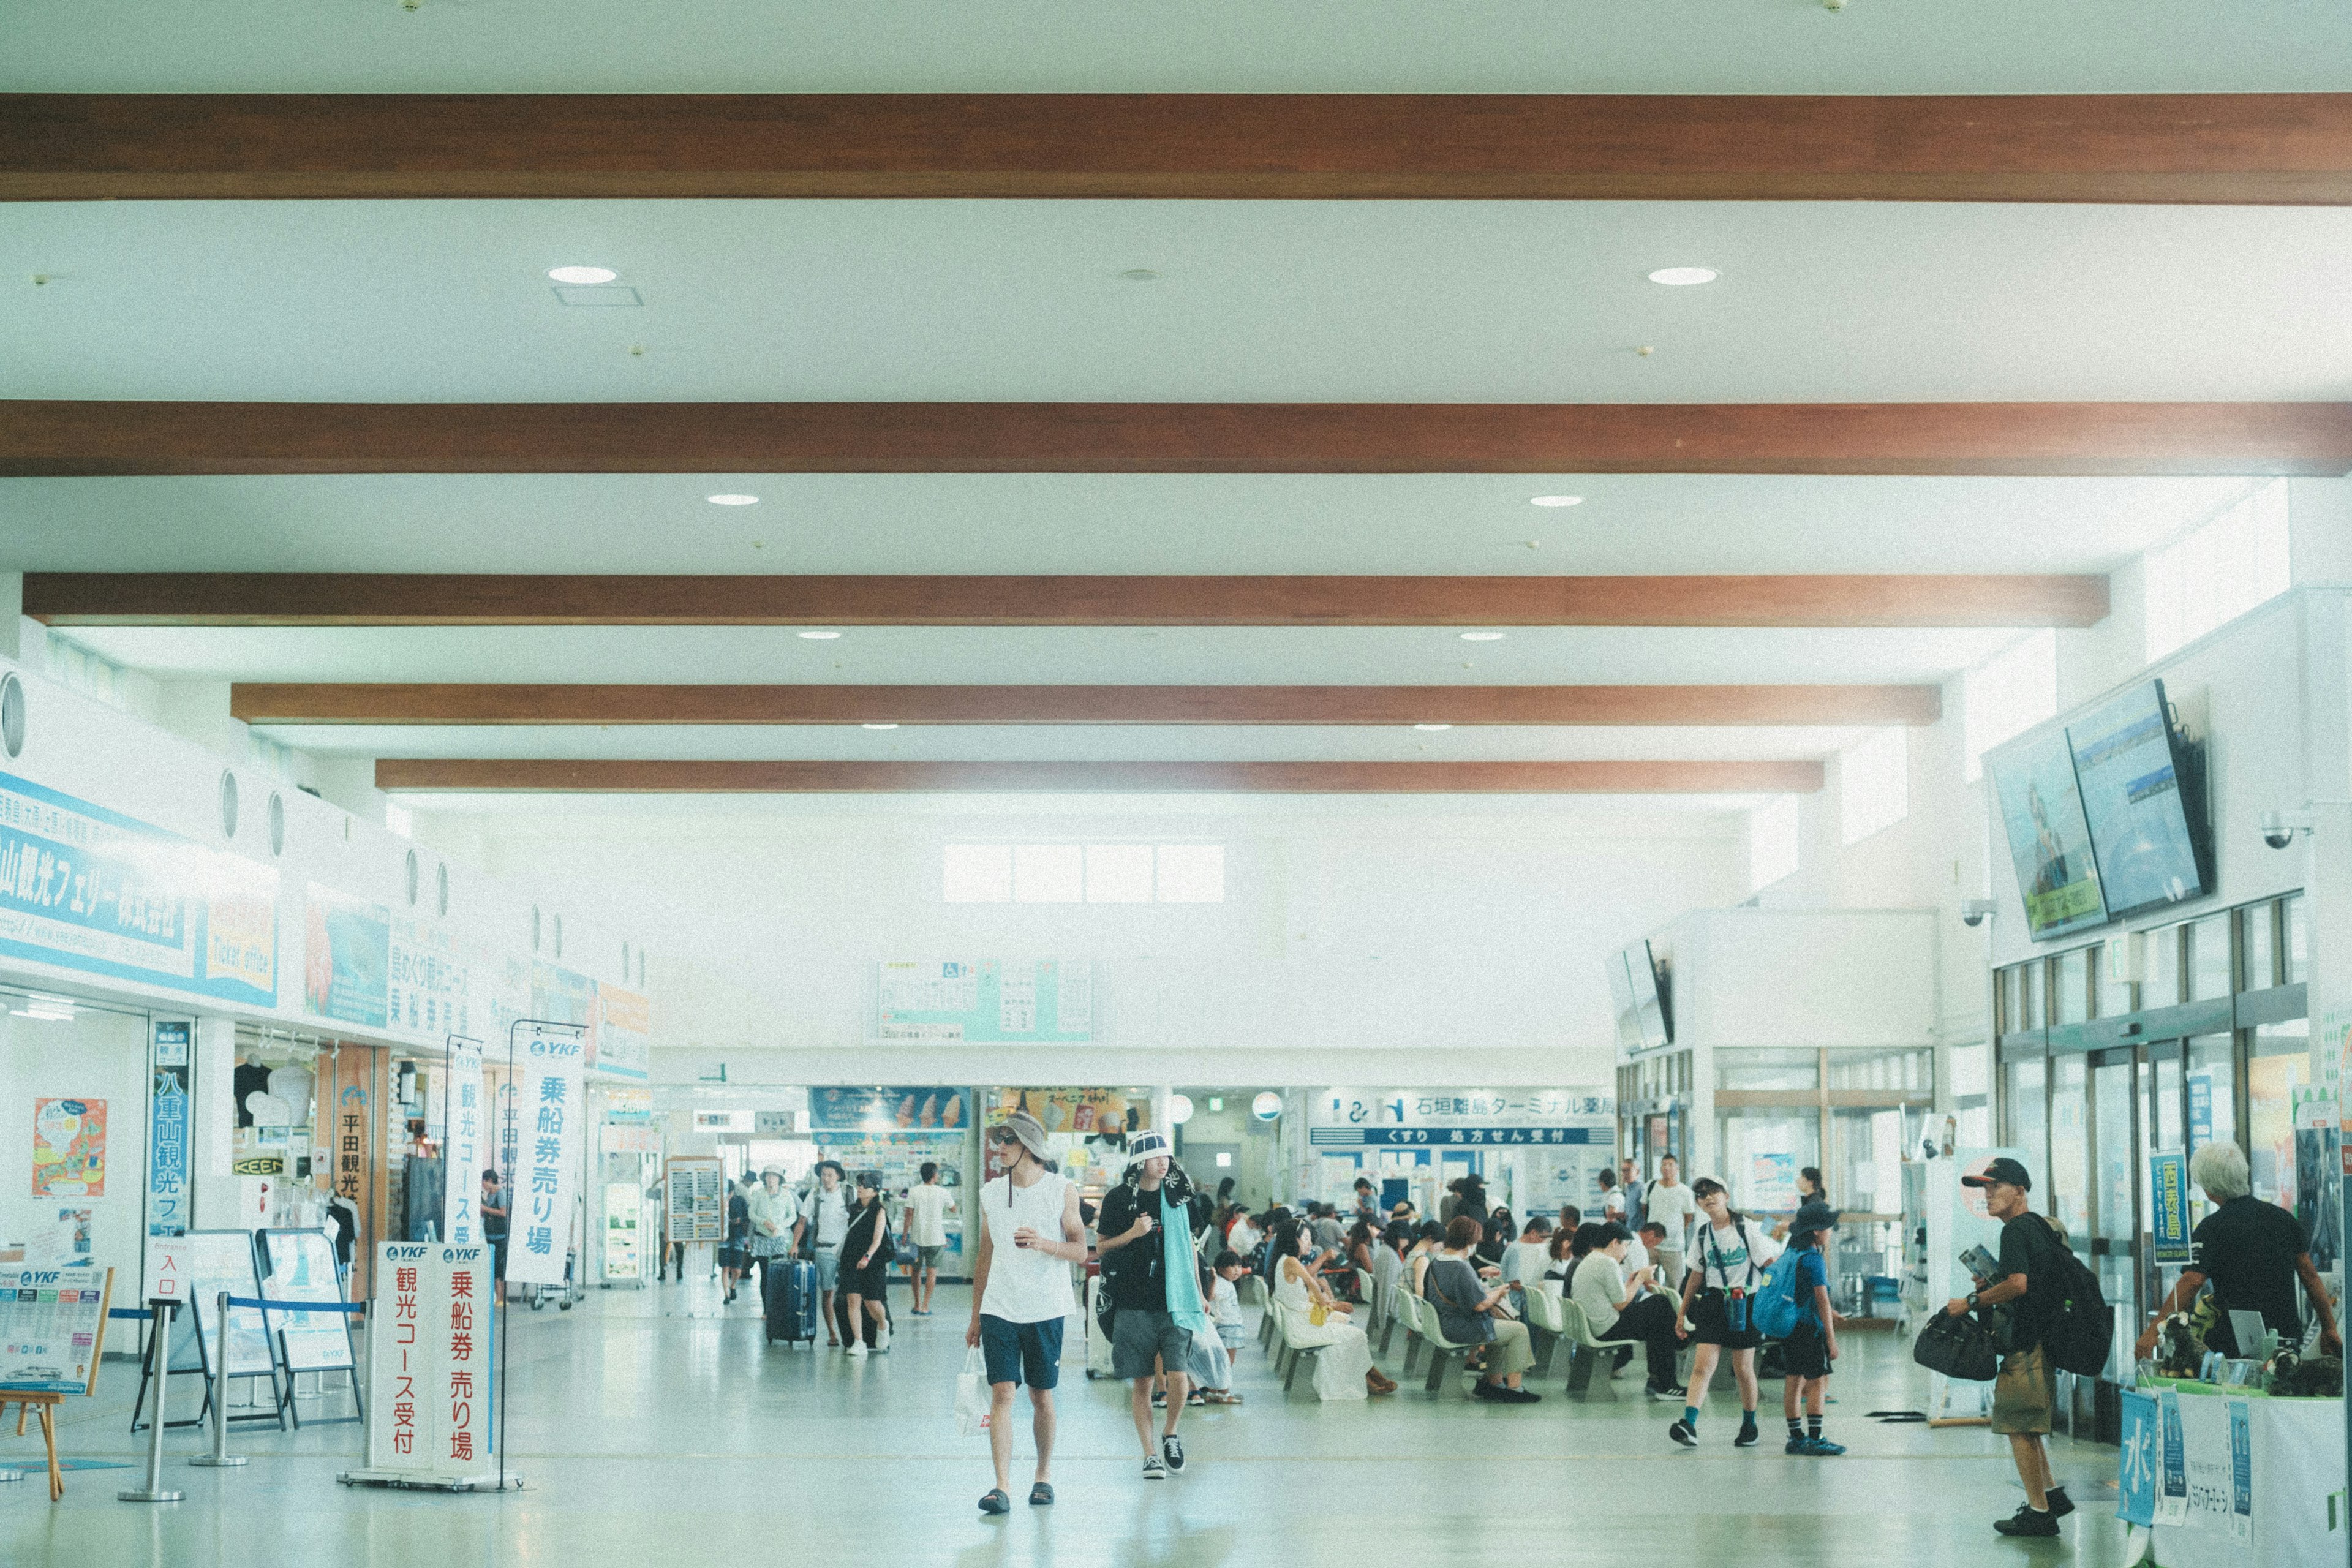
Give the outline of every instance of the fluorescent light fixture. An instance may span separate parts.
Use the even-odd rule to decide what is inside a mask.
[[[900,726],[895,722],[867,722],[860,724],[862,729],[875,731],[894,731]]]
[[[1507,634],[1500,631],[1469,631],[1459,634],[1460,639],[1468,642],[1491,642],[1503,640]]]
[[[709,494],[706,499],[710,504],[733,507],[748,506],[757,504],[761,499],[755,495],[738,493]]]
[[[1680,287],[1704,285],[1717,280],[1720,274],[1715,269],[1704,267],[1687,266],[1664,268],[1647,273],[1648,280],[1660,285]]]
[[[1417,723],[1412,727],[1418,732],[1435,732],[1448,731],[1454,726],[1448,723]]]
[[[617,274],[614,270],[602,267],[575,265],[553,268],[546,275],[554,281],[562,284],[592,285],[611,283],[616,279]]]
[[[1554,508],[1572,507],[1582,503],[1583,497],[1571,495],[1543,495],[1531,498],[1531,504],[1542,507]]]
[[[835,640],[841,637],[841,632],[829,630],[804,630],[796,634],[801,639],[816,641]]]

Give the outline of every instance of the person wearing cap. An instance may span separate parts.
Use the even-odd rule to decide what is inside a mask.
[[[1131,1414],[1144,1452],[1143,1479],[1154,1481],[1182,1471],[1187,1462],[1177,1427],[1187,1399],[1187,1365],[1192,1337],[1209,1327],[1192,1253],[1189,1215],[1192,1184],[1173,1160],[1167,1137],[1147,1129],[1129,1139],[1125,1179],[1105,1194],[1096,1226],[1106,1294],[1111,1303],[1113,1375],[1131,1383]],[[1151,1429],[1154,1374],[1164,1372],[1167,1386],[1165,1427],[1155,1452]]]
[[[1831,1305],[1826,1258],[1827,1237],[1839,1221],[1839,1212],[1818,1199],[1804,1203],[1793,1216],[1789,1242],[1798,1272],[1792,1286],[1799,1310],[1795,1326],[1780,1344],[1784,1373],[1784,1415],[1789,1431],[1785,1453],[1805,1457],[1835,1457],[1846,1452],[1843,1447],[1824,1438],[1822,1432],[1826,1384],[1839,1352],[1835,1334],[1836,1315]]]
[[[2053,1479],[2045,1440],[2053,1427],[2054,1384],[2041,1339],[2044,1314],[2042,1294],[2063,1237],[2030,1208],[2032,1178],[2021,1163],[2005,1156],[1990,1159],[1981,1173],[1962,1175],[1961,1184],[1983,1191],[1987,1214],[2003,1226],[1994,1276],[1977,1279],[1974,1291],[1948,1302],[1946,1310],[1956,1317],[1983,1308],[2010,1307],[2009,1345],[1995,1380],[1990,1428],[2007,1437],[2028,1500],[2012,1517],[1994,1521],[1995,1531],[2008,1536],[2056,1537],[2059,1521],[2075,1506]]]
[[[972,1288],[973,1310],[965,1342],[982,1352],[991,1394],[990,1442],[996,1485],[978,1504],[985,1514],[1009,1513],[1013,1399],[1025,1382],[1030,1391],[1036,1466],[1028,1501],[1034,1506],[1052,1505],[1051,1459],[1056,1428],[1053,1392],[1057,1384],[1065,1321],[1073,1305],[1069,1266],[1085,1260],[1087,1246],[1076,1185],[1047,1164],[1045,1128],[1026,1112],[1013,1112],[987,1132],[990,1152],[1002,1173],[983,1184],[979,1201],[981,1229]]]

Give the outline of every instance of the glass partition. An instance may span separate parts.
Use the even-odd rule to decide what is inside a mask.
[[[2298,1106],[2317,1100],[2306,1020],[2262,1026],[2253,1032],[2246,1065],[2247,1144],[2254,1196],[2293,1211],[2303,1208],[2298,1173],[2296,1125]]]
[[[2050,1124],[2050,1163],[2047,1199],[2033,1205],[2057,1220],[2077,1250],[2086,1250],[2090,1234],[2090,1155],[2087,1121],[2086,1058],[2078,1055],[2053,1058],[2051,1066]]]
[[[2191,922],[2188,928],[2189,1000],[2220,999],[2233,994],[2234,973],[2231,949],[2231,917],[2227,911]]]
[[[1797,1169],[1820,1166],[1820,1117],[1816,1110],[1804,1108],[1748,1107],[1718,1113],[1718,1144],[1723,1163],[1719,1177],[1731,1194],[1734,1206],[1743,1209],[1786,1209],[1788,1194],[1781,1187],[1783,1177],[1791,1182]]]
[[[2236,1141],[2237,1133],[2237,1083],[2235,1039],[2229,1034],[2198,1037],[2187,1041],[2187,1119],[2185,1145],[2192,1154],[2196,1148],[2212,1140]],[[2190,1184],[2189,1203],[2192,1220],[2201,1218],[2207,1207],[2201,1189]]]
[[[2284,983],[2291,984],[2308,983],[2308,942],[2305,897],[2299,893],[2282,900],[2282,924],[2284,928]]]
[[[2277,948],[2274,927],[2276,904],[2264,901],[2238,910],[2242,979],[2241,990],[2263,990],[2281,984],[2276,969]]]
[[[1719,1048],[1716,1053],[1717,1089],[1721,1090],[1807,1091],[1820,1089],[1820,1052],[1808,1048],[1767,1048],[1747,1049]]]
[[[2060,955],[2053,965],[2052,1017],[2054,1026],[2085,1023],[2090,1017],[2090,950],[2080,949]]]
[[[2184,928],[2176,924],[2146,932],[2143,938],[2144,978],[2138,989],[2142,1007],[2158,1008],[2176,1005],[2183,1000],[2181,959]]]
[[[2046,1081],[2047,1063],[2042,1057],[2004,1061],[2001,1107],[2004,1127],[2002,1143],[2021,1150],[2030,1173],[2047,1173]]]

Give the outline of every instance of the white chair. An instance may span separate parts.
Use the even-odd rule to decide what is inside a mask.
[[[1562,1300],[1559,1304],[1564,1321],[1563,1338],[1570,1348],[1570,1362],[1566,1388],[1569,1397],[1590,1403],[1612,1403],[1618,1400],[1610,1372],[1619,1352],[1626,1348],[1624,1342],[1603,1342],[1593,1336],[1584,1310],[1572,1300]]]

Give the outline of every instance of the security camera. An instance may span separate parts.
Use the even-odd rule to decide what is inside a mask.
[[[2306,835],[2313,831],[2314,818],[2310,812],[2284,813],[2273,811],[2262,814],[2260,826],[2264,844],[2274,849],[2286,850],[2299,834]]]
[[[1966,926],[1972,928],[1981,925],[1987,918],[1995,912],[1995,903],[1990,900],[1971,900],[1964,902],[1960,910],[1960,917]]]

